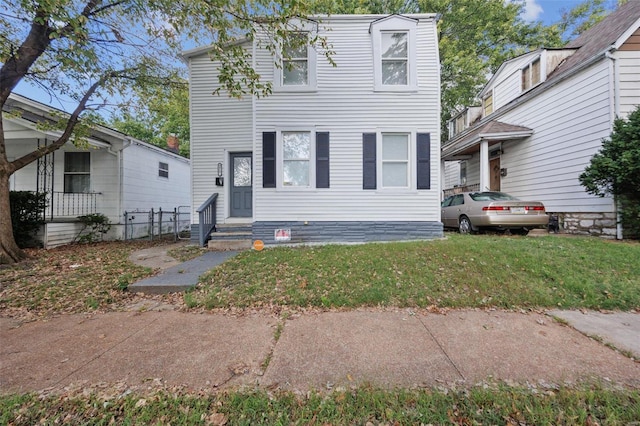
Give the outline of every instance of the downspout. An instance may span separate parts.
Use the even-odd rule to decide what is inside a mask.
[[[132,143],[130,138],[125,138],[123,141],[123,145],[121,149],[114,151],[111,146],[107,149],[108,153],[117,157],[118,171],[117,177],[118,199],[117,212],[119,212],[118,217],[119,223],[122,217],[123,197],[123,158],[122,151],[131,145]],[[124,225],[126,226],[126,222]]]
[[[617,62],[616,57],[610,53],[615,48],[611,47],[611,49],[605,52],[605,57],[610,59],[609,74],[610,118],[611,116],[610,125],[610,132],[613,132],[613,125],[614,121],[619,115],[620,111],[618,81],[619,79]],[[616,216],[616,239],[621,240],[623,239],[623,231],[622,220],[619,201],[614,196],[614,205]]]

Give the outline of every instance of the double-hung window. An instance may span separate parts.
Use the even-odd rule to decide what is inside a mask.
[[[417,21],[410,18],[395,15],[378,20],[371,25],[371,30],[374,60],[374,87],[376,91],[410,91],[417,90],[417,61],[416,53]]]
[[[397,132],[377,132],[373,133],[363,133],[362,157],[363,185],[364,190],[386,189],[397,190],[407,190],[411,189],[424,190],[431,190],[431,137],[429,133]]]
[[[407,188],[409,185],[409,155],[410,151],[409,144],[409,134],[386,134],[382,133],[382,156],[381,160],[382,170],[382,188]]]
[[[283,186],[296,187],[306,187],[310,186],[311,139],[311,132],[282,132],[283,180]]]
[[[282,77],[282,86],[305,86],[309,84],[309,67],[307,37],[306,33],[298,33],[289,36],[289,40],[285,44],[283,50]]]
[[[159,177],[168,178],[169,176],[169,164],[164,162],[159,162],[159,164],[158,173]]]
[[[317,53],[313,43],[314,35],[317,31],[317,23],[311,21],[295,19],[288,23],[292,26],[292,30],[284,37],[284,41],[281,49],[277,52],[274,63],[274,91],[295,92],[313,91],[316,89],[317,71]]]
[[[262,139],[262,153],[263,159],[262,166],[263,188],[287,188],[298,189],[307,188],[326,189],[330,188],[330,133],[325,131],[315,132],[308,130],[288,130],[276,132],[263,132]]]
[[[86,193],[90,191],[90,152],[65,152],[64,163],[64,193]]]
[[[409,72],[408,67],[409,62],[408,53],[408,32],[389,32],[385,31],[381,33],[381,59],[382,85],[407,85]]]

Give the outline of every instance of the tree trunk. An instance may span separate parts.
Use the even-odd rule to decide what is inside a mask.
[[[21,250],[17,245],[14,238],[10,210],[9,187],[9,175],[0,171],[0,212],[3,212],[0,215],[0,264],[9,264],[16,263],[27,258],[26,253]]]

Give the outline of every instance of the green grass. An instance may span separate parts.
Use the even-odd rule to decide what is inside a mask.
[[[41,424],[90,424],[94,425],[123,424],[226,425],[355,424],[457,424],[461,425],[482,424],[562,425],[587,424],[619,425],[630,424],[640,418],[640,395],[639,391],[596,388],[540,390],[499,386],[485,389],[480,387],[460,391],[396,390],[383,390],[365,387],[354,390],[337,391],[327,394],[313,393],[303,396],[285,392],[270,394],[261,391],[217,393],[208,395],[161,391],[143,396],[131,393],[113,397],[99,397],[94,394],[73,396],[66,395],[41,397],[33,394],[0,396],[0,424],[24,425]]]
[[[203,277],[197,288],[184,297],[189,307],[217,308],[226,307],[256,307],[273,304],[295,307],[346,307],[373,306],[426,307],[434,305],[441,307],[561,308],[614,309],[626,310],[640,308],[640,244],[609,241],[595,238],[543,237],[465,236],[450,234],[446,240],[419,242],[353,245],[335,245],[269,249],[261,252],[247,251],[228,261]]]

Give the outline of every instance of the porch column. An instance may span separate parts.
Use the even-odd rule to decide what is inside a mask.
[[[446,189],[445,184],[445,163],[447,163],[443,160],[441,160],[440,169],[440,200],[444,199],[443,193],[444,195],[443,190]]]
[[[490,188],[490,176],[489,157],[488,140],[481,140],[480,147],[480,191],[488,191]]]

